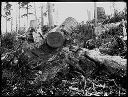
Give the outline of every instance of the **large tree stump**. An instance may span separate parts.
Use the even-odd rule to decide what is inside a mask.
[[[70,17],[68,17],[62,24],[49,31],[46,36],[46,42],[50,47],[57,48],[62,46],[64,42],[66,37],[69,37],[66,35],[68,32],[69,36],[71,32],[72,34],[72,29],[76,27],[78,23],[74,18]]]

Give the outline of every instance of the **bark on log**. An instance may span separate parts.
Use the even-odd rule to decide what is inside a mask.
[[[86,54],[88,56],[95,61],[99,62],[105,65],[106,66],[107,66],[117,69],[122,69],[126,71],[127,63],[127,59],[123,59],[119,56],[116,56],[104,55],[99,52],[99,50],[90,50],[83,48],[83,50]]]
[[[70,33],[69,34],[72,32],[72,28],[75,28],[76,27],[78,23],[74,18],[70,17],[68,17],[62,24],[49,31],[46,35],[46,42],[50,47],[57,48],[62,46],[65,40],[65,39],[67,36],[65,38],[66,33]]]

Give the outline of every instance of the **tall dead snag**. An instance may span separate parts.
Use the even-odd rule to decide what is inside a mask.
[[[78,23],[74,18],[70,17],[68,17],[62,24],[56,27],[50,31],[48,32],[50,33],[47,33],[46,41],[49,46],[55,48],[61,47],[62,46],[64,42],[66,37],[68,37],[68,34],[69,36],[72,31],[72,29],[76,27]]]

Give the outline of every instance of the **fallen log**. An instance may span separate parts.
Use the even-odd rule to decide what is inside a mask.
[[[78,23],[74,18],[70,17],[66,18],[68,19],[64,19],[66,20],[60,25],[49,31],[46,35],[46,42],[50,47],[57,48],[62,46],[65,40],[68,36],[67,34],[69,34],[73,31],[71,30],[76,27]]]
[[[47,37],[47,43],[50,47],[54,47],[55,48],[59,47],[63,45],[65,39],[64,38],[64,37],[63,33],[59,32],[52,32],[48,34]]]
[[[127,59],[124,59],[119,56],[113,56],[101,54],[99,50],[97,49],[98,50],[93,49],[95,50],[89,50],[84,48],[82,49],[85,54],[89,57],[95,61],[99,62],[105,65],[106,66],[107,66],[117,69],[121,69],[126,71],[127,63]]]

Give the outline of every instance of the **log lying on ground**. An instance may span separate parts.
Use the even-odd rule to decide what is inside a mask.
[[[46,41],[49,46],[55,48],[61,47],[62,46],[64,42],[66,37],[65,36],[65,31],[67,33],[71,33],[73,27],[74,29],[76,27],[78,23],[74,18],[70,17],[68,17],[62,24],[49,31],[46,35]]]
[[[86,54],[88,56],[92,59],[105,65],[106,66],[107,66],[118,69],[122,69],[126,71],[127,63],[127,59],[123,59],[119,56],[116,56],[104,55],[99,52],[99,50],[90,50],[83,48],[83,50]]]
[[[63,45],[65,39],[64,38],[64,37],[63,33],[59,32],[52,32],[48,34],[47,37],[47,43],[50,47],[54,47],[55,48],[59,47]]]

